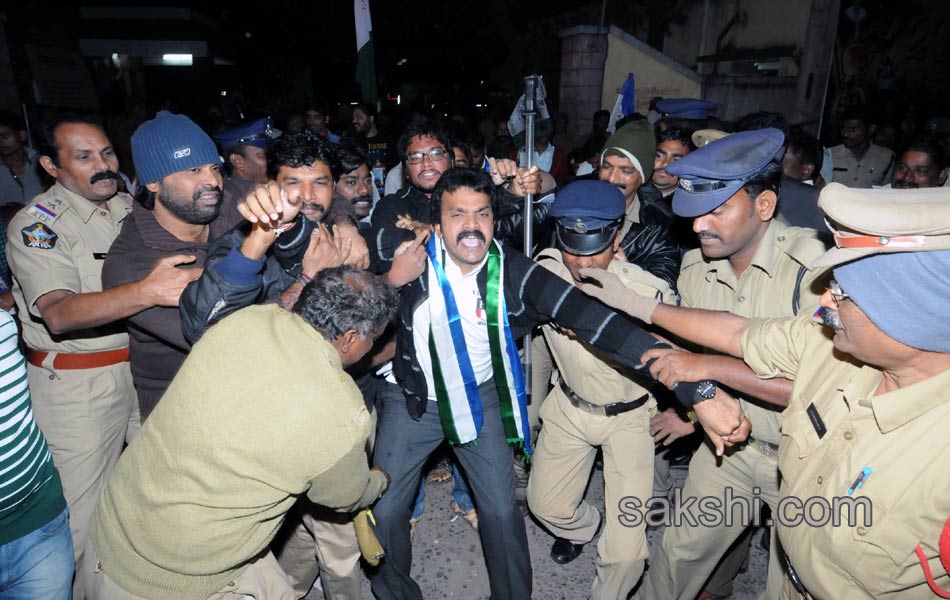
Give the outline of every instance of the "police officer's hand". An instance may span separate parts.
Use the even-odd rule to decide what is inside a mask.
[[[651,317],[660,300],[653,297],[641,296],[623,284],[617,276],[603,269],[595,268],[582,268],[579,273],[584,277],[596,281],[599,285],[592,283],[584,283],[579,287],[583,292],[598,299],[604,303],[633,317],[648,323],[652,322]]]
[[[392,266],[386,275],[386,279],[389,284],[398,288],[416,279],[424,272],[427,262],[427,255],[424,245],[430,235],[427,231],[416,231],[415,239],[404,242],[396,249]]]
[[[188,284],[200,277],[203,272],[203,268],[183,268],[179,266],[196,262],[195,256],[187,255],[175,255],[159,259],[155,264],[149,274],[139,282],[140,290],[151,302],[155,306],[177,307],[182,293]]]
[[[347,242],[345,247],[341,249],[339,245],[335,243],[325,225],[321,224],[312,232],[310,243],[302,260],[302,273],[311,278],[320,271],[343,264],[343,253],[349,250]]]
[[[342,263],[363,270],[368,268],[370,263],[368,246],[356,227],[349,223],[341,222],[333,225],[333,238],[341,243],[348,243],[348,250]]]
[[[695,432],[695,425],[687,419],[683,418],[676,409],[670,408],[658,414],[651,418],[649,431],[655,443],[661,443],[665,446],[669,446],[678,439],[688,436]]]
[[[264,229],[271,229],[292,222],[299,213],[302,203],[299,197],[291,200],[287,192],[283,191],[275,181],[270,181],[265,184],[259,184],[250,192],[246,198],[237,205],[237,209],[243,217],[252,223],[260,223]]]
[[[716,455],[721,456],[726,448],[743,440],[748,436],[748,431],[744,427],[746,420],[739,402],[721,389],[717,388],[715,397],[694,404],[692,408],[715,448]]]
[[[680,348],[654,348],[645,352],[641,358],[641,364],[646,364],[651,360],[656,359],[650,366],[651,375],[668,388],[672,390],[677,383],[684,382],[694,382],[713,378],[706,369],[707,363],[706,358],[702,355],[686,351]]]

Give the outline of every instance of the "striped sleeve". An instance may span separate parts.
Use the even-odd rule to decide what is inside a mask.
[[[0,519],[10,513],[51,480],[51,457],[44,437],[34,421],[31,404],[24,358],[17,346],[17,327],[12,317],[6,311],[0,311]]]

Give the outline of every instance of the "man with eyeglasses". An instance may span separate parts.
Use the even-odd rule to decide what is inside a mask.
[[[395,249],[404,241],[411,239],[412,235],[404,227],[396,227],[400,217],[408,217],[410,222],[420,228],[428,229],[430,221],[429,199],[436,184],[444,172],[453,166],[454,160],[453,145],[447,133],[427,118],[421,117],[411,121],[398,141],[398,151],[403,161],[403,166],[409,184],[397,192],[381,199],[372,213],[372,234],[369,238],[371,269],[379,273],[386,272],[391,266]],[[492,162],[491,174],[496,185],[506,183],[507,191],[516,196],[523,196],[527,193],[536,193],[540,190],[542,179],[540,172],[521,169],[511,160],[501,159]]]
[[[784,135],[777,129],[764,129],[737,133],[712,142],[665,167],[680,182],[671,206],[677,215],[691,219],[701,247],[685,254],[677,286],[683,307],[728,311],[746,318],[784,317],[815,312],[820,293],[813,284],[822,277],[822,271],[809,266],[826,249],[814,230],[788,227],[774,220],[779,191]],[[730,357],[672,349],[659,356],[651,368],[661,382],[671,388],[678,382],[715,380],[737,393],[744,412],[753,424],[750,442],[720,460],[703,444],[692,457],[683,498],[715,497],[723,501],[726,490],[731,489],[734,497],[768,504],[775,511],[779,500],[777,458],[781,409],[787,402],[792,383],[782,378],[760,379],[742,361]],[[697,598],[725,552],[748,529],[745,521],[698,527],[687,522],[666,529],[661,546],[645,578],[640,597],[652,600]],[[693,430],[687,420],[671,408],[650,424],[655,440],[669,443]],[[737,570],[727,560],[707,587],[710,597],[725,595]],[[765,598],[776,598],[782,577],[780,563],[772,559]],[[675,319],[658,318],[653,322],[676,336],[683,336]],[[741,551],[728,555],[741,564],[746,552]]]
[[[676,330],[689,340],[742,359],[760,378],[784,377],[795,381],[783,419],[778,459],[784,510],[777,514],[777,530],[792,576],[784,582],[781,598],[875,598],[928,599],[947,596],[949,585],[947,544],[950,539],[950,481],[946,475],[946,457],[950,455],[950,302],[950,212],[944,190],[857,190],[832,182],[821,193],[819,206],[835,226],[835,247],[811,264],[814,269],[831,267],[833,276],[817,313],[777,319],[748,319],[722,312],[673,309],[636,296],[619,298],[620,282],[604,280],[607,293],[597,290],[602,299],[632,315],[667,324],[675,313]],[[856,503],[843,509],[831,508],[843,520],[837,527],[803,519],[803,501],[840,508],[842,499]],[[658,355],[648,350],[643,361]]]

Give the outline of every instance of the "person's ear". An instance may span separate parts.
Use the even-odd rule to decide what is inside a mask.
[[[18,137],[22,145],[26,143],[28,138],[26,130],[22,130],[18,132]]]
[[[348,354],[353,345],[360,337],[359,333],[354,329],[349,329],[339,337],[339,346],[341,353]]]
[[[613,253],[616,253],[620,248],[622,240],[621,235],[621,230],[617,231],[613,244]]]
[[[57,178],[57,168],[53,161],[49,156],[44,155],[39,158],[40,164],[47,173],[53,178]]]
[[[228,158],[234,170],[242,172],[244,171],[244,157],[237,153],[231,153]]]
[[[946,167],[939,172],[937,180],[937,186],[942,187],[946,182],[948,175],[948,171]]]
[[[160,182],[158,181],[154,181],[156,182],[149,183],[145,185],[146,189],[153,193],[158,193],[160,189]]]
[[[815,164],[805,164],[801,165],[802,173],[805,179],[811,179],[815,170]]]
[[[765,190],[756,197],[754,204],[754,209],[757,216],[761,221],[767,221],[773,218],[777,207],[778,198],[775,192],[771,190]]]

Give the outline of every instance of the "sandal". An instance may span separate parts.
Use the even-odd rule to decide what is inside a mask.
[[[474,530],[478,531],[478,522],[477,511],[473,508],[467,512],[463,511],[454,499],[451,502],[451,507],[452,511],[464,519],[472,526]]]
[[[428,478],[430,482],[439,483],[450,481],[453,477],[452,466],[448,459],[441,459],[431,471]]]

